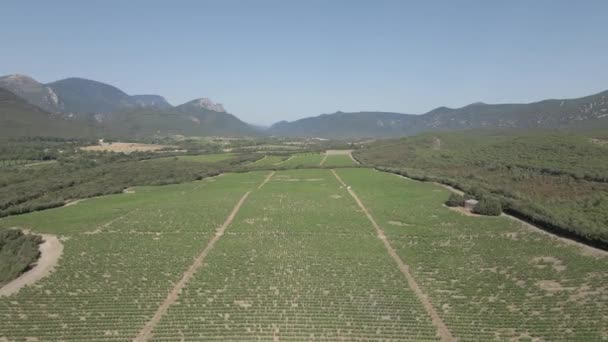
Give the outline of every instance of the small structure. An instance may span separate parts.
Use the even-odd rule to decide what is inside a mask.
[[[469,200],[465,200],[464,205],[465,209],[469,210],[471,211],[478,203],[478,201],[474,199],[467,199]]]

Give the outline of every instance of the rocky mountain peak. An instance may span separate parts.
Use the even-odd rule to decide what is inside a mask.
[[[192,104],[204,109],[205,109],[218,112],[226,112],[226,111],[222,104],[213,102],[213,101],[208,98],[202,98],[192,101]]]

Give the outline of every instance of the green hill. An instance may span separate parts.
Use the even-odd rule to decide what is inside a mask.
[[[291,122],[278,122],[269,129],[270,134],[288,136],[300,136],[334,138],[367,137],[397,137],[432,131],[455,130],[486,128],[517,129],[549,129],[572,130],[591,128],[608,128],[608,90],[601,93],[577,99],[549,100],[526,104],[492,104],[476,103],[457,109],[441,107],[424,114],[418,115],[378,112],[369,112],[347,113],[339,112],[306,118]]]
[[[49,113],[27,102],[13,93],[0,87],[0,137],[35,136],[75,137],[94,136],[96,132],[92,127],[76,122],[66,120],[58,115]]]

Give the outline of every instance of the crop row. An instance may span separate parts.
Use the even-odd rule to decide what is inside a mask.
[[[80,208],[95,217],[95,210],[98,206],[103,214],[114,205],[118,215],[105,223],[93,221],[89,227],[85,215],[80,216],[80,224],[65,219],[67,228],[56,227],[55,234],[61,234],[64,246],[63,255],[55,272],[35,285],[23,289],[14,296],[0,298],[0,336],[12,340],[31,338],[46,340],[131,340],[157,309],[175,283],[207,242],[214,231],[225,219],[242,194],[262,181],[264,173],[247,174],[229,175],[194,183],[158,188],[136,188],[136,193],[91,200],[68,207],[11,219],[10,225],[20,224],[19,220],[33,228],[40,226],[47,232],[53,232],[52,218],[62,216],[60,211],[75,212]],[[138,204],[137,208],[121,210],[122,198],[128,198]]]
[[[341,169],[337,172],[356,192],[385,230],[389,239],[401,257],[410,265],[412,273],[430,297],[435,307],[454,335],[462,340],[535,338],[553,341],[584,341],[605,339],[608,325],[608,261],[606,257],[569,245],[526,228],[517,222],[501,217],[470,217],[452,211],[441,204],[448,198],[448,192],[431,184],[412,181],[389,174],[360,169]]]
[[[365,217],[357,212],[355,204],[328,170],[279,171],[262,190],[253,193],[223,237],[209,255],[203,268],[197,273],[153,332],[154,340],[160,341],[180,338],[181,334],[189,338],[251,340],[275,338],[283,340],[437,340],[435,327],[403,277],[384,249]]]

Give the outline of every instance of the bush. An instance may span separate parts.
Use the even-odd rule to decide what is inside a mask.
[[[487,198],[482,198],[474,208],[473,212],[477,214],[491,216],[499,216],[502,212],[502,206],[500,201],[494,198],[486,197]]]
[[[25,235],[20,230],[8,229],[1,229],[0,234],[0,286],[16,278],[30,267],[30,265],[36,261],[40,255],[38,244],[42,243],[42,238],[37,235]]]
[[[464,204],[465,198],[461,195],[454,193],[453,192],[445,203],[447,206],[451,207],[455,207],[464,206]]]

